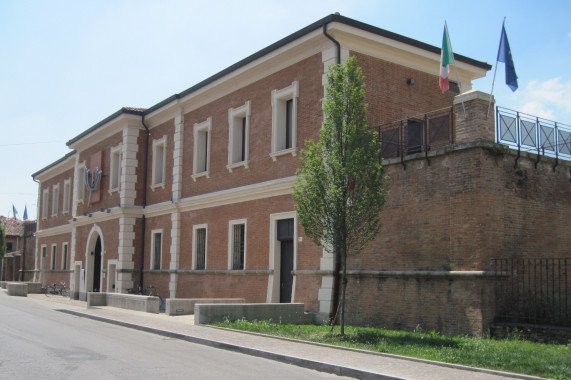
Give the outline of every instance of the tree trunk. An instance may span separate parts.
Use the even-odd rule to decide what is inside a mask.
[[[340,328],[341,327],[340,333],[343,337],[345,333],[344,329],[345,325],[345,311],[346,289],[347,284],[346,269],[346,252],[344,249],[341,256],[342,276],[341,275],[342,281],[341,306]]]

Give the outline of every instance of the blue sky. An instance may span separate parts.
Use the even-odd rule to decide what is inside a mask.
[[[124,106],[149,107],[174,94],[180,92],[274,42],[334,12],[436,46],[441,47],[443,26],[446,19],[454,52],[495,65],[502,23],[506,16],[506,28],[519,80],[519,89],[513,93],[504,83],[504,64],[499,65],[494,92],[498,105],[571,125],[571,1],[408,1],[346,1],[331,0],[249,1],[136,0],[60,1],[0,0],[0,11],[0,215],[12,216],[12,202],[22,217],[25,205],[30,218],[36,218],[37,186],[30,175],[69,153],[66,142]],[[473,82],[474,88],[489,93],[492,85],[493,68],[486,77]]]

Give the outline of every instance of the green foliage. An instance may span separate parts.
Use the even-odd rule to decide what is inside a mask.
[[[354,57],[350,57],[344,64],[330,66],[325,97],[323,101],[324,120],[318,142],[306,141],[306,149],[302,150],[301,167],[298,171],[293,193],[299,220],[306,234],[313,242],[334,254],[342,272],[342,281],[340,316],[341,334],[344,334],[345,293],[346,285],[346,259],[349,252],[358,253],[378,234],[380,227],[380,212],[385,200],[386,193],[384,185],[386,176],[382,167],[378,135],[372,131],[367,124],[363,74]]]
[[[317,244],[338,254],[357,253],[378,234],[380,226],[380,212],[386,196],[384,185],[385,176],[380,159],[380,147],[377,134],[372,132],[366,122],[366,109],[363,76],[354,56],[343,65],[331,65],[326,88],[326,97],[323,101],[324,121],[318,142],[306,141],[306,150],[302,151],[301,168],[297,171],[298,178],[293,190],[299,219],[306,234]]]
[[[3,258],[6,252],[6,239],[4,227],[1,223],[0,226],[0,260]]]
[[[435,331],[423,332],[420,325],[412,331],[391,330],[348,326],[345,335],[332,334],[327,326],[275,324],[270,321],[256,322],[247,322],[243,320],[235,323],[229,322],[218,324],[218,326],[301,340],[347,347],[450,363],[557,379],[571,379],[571,344],[563,345],[536,343],[513,338],[503,339],[459,337],[446,337]]]

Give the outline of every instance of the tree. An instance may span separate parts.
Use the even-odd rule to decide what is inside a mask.
[[[3,223],[0,223],[0,279],[2,279],[3,269],[4,256],[6,252],[6,240],[5,231]]]
[[[293,194],[300,222],[306,234],[315,243],[334,255],[340,271],[341,302],[334,318],[334,323],[340,308],[340,317],[341,335],[344,335],[345,317],[345,298],[347,279],[347,254],[358,254],[378,234],[380,227],[380,212],[385,201],[386,192],[384,185],[386,175],[382,168],[378,135],[372,131],[367,124],[363,74],[354,57],[350,57],[344,64],[331,65],[327,80],[326,92],[323,101],[324,120],[318,143],[311,140],[306,141],[306,148],[301,153],[301,166],[298,170]]]

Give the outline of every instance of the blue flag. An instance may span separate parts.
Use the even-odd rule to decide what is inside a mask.
[[[517,77],[513,60],[507,36],[504,25],[502,25],[502,30],[498,53],[497,57],[497,61],[505,63],[505,69],[506,83],[511,90],[514,91],[518,88]]]
[[[28,220],[27,207],[27,206],[26,204],[23,215],[23,220]]]

